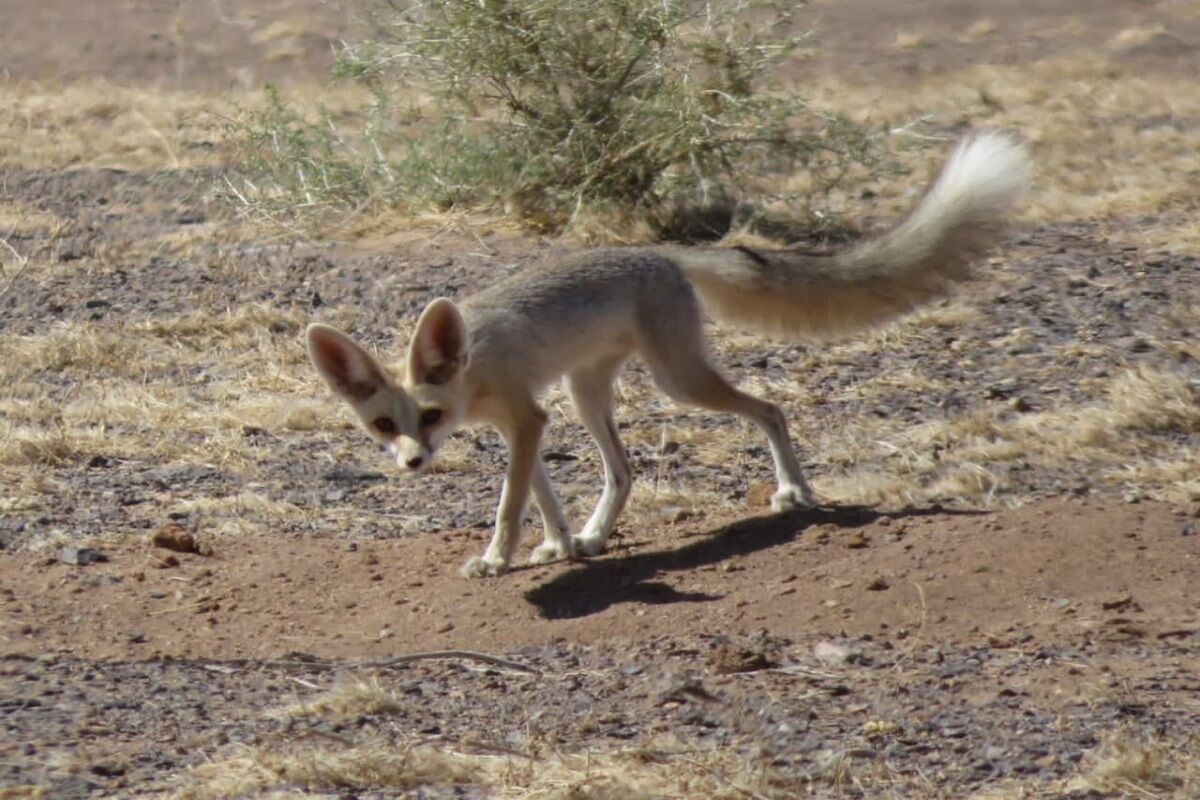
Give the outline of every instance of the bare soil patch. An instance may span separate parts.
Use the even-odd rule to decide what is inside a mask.
[[[589,644],[615,639],[764,630],[783,637],[873,636],[903,649],[905,640],[976,643],[1196,640],[1200,593],[1188,583],[1197,569],[1198,518],[1164,504],[1052,500],[1001,512],[954,512],[926,509],[888,513],[848,508],[738,519],[725,524],[686,522],[660,529],[627,524],[613,552],[584,563],[520,568],[504,580],[473,582],[461,579],[456,568],[485,544],[488,530],[459,530],[380,541],[284,536],[199,540],[211,554],[182,553],[137,536],[105,549],[108,561],[81,567],[62,563],[54,552],[15,553],[6,560],[5,618],[0,627],[6,652],[111,659],[180,658],[227,659],[276,658],[299,651],[329,660],[442,649],[472,649],[502,653],[561,640]]]

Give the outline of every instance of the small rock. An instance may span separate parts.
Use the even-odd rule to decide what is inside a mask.
[[[1019,413],[1026,413],[1033,410],[1033,406],[1028,399],[1022,396],[1018,396],[1009,401],[1012,409]]]
[[[866,548],[869,544],[869,540],[863,532],[859,531],[855,531],[842,539],[842,546],[848,549],[861,549]]]
[[[385,480],[387,476],[382,472],[371,470],[365,470],[339,467],[322,474],[322,480],[333,482],[355,483]],[[340,500],[344,493],[335,499]]]
[[[192,534],[176,522],[169,522],[159,526],[152,534],[152,542],[155,546],[181,553],[197,553],[197,544]]]
[[[869,591],[882,591],[890,589],[890,584],[881,576],[875,578],[864,587]]]
[[[695,517],[696,513],[694,510],[676,506],[669,506],[662,509],[660,513],[665,521],[672,524],[686,521]]]
[[[752,672],[770,668],[776,665],[762,651],[748,648],[741,648],[726,644],[722,644],[708,654],[708,664],[719,674],[730,674]]]
[[[1102,603],[1103,610],[1118,610],[1127,608],[1133,605],[1133,599],[1130,593],[1125,593]]]
[[[900,732],[901,728],[897,723],[887,720],[869,720],[863,723],[862,729],[863,735],[869,739],[886,737],[894,734]]]
[[[80,566],[109,561],[107,554],[97,549],[74,547],[62,547],[57,552],[57,558],[60,562],[71,565]]]
[[[813,648],[813,656],[826,665],[837,666],[854,663],[861,659],[861,653],[845,645],[829,641],[823,641],[816,644]]]
[[[90,770],[93,774],[103,777],[120,777],[126,773],[126,766],[115,762],[102,761],[91,765]]]

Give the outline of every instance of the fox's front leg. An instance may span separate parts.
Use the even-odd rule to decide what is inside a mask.
[[[469,560],[462,569],[462,574],[467,577],[499,576],[507,572],[520,538],[522,520],[527,503],[530,489],[538,463],[541,436],[546,418],[545,413],[534,405],[531,410],[514,423],[501,429],[509,450],[509,462],[497,512],[494,536],[484,554]]]
[[[574,544],[569,532],[568,522],[551,483],[543,461],[539,456],[536,461],[536,465],[533,480],[533,488],[542,519],[544,531],[544,540],[532,553],[529,560],[531,564],[543,564],[561,560],[575,558]]]

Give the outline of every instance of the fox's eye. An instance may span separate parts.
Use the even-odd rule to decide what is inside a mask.
[[[443,410],[436,408],[427,408],[421,412],[419,419],[421,427],[430,427],[436,425],[441,419],[443,415]]]
[[[378,432],[385,434],[395,434],[397,431],[397,426],[393,419],[386,417],[379,417],[373,421],[372,425]]]

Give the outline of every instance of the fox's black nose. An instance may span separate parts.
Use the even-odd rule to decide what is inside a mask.
[[[409,459],[405,462],[407,467],[411,469],[417,469],[422,465],[424,460],[422,456],[416,456]]]

